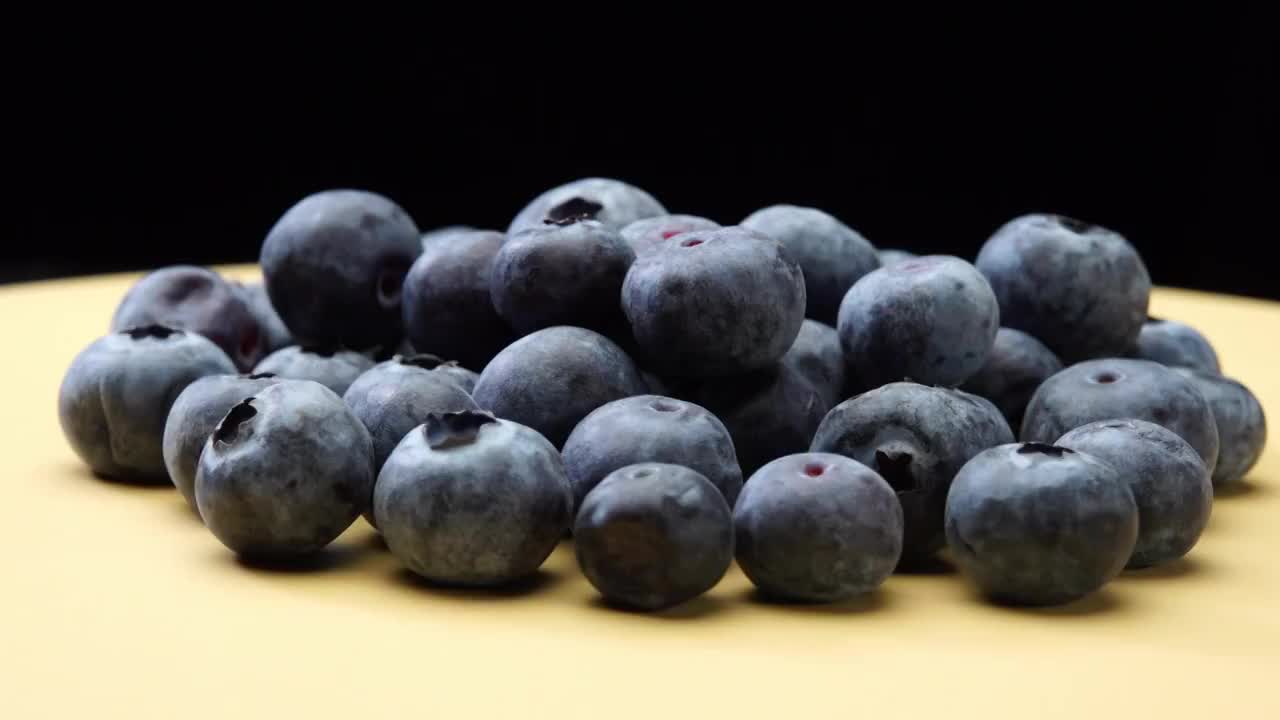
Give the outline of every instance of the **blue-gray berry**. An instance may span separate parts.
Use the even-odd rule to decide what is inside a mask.
[[[1038,387],[1047,379],[1063,369],[1063,364],[1044,344],[1024,332],[1010,328],[1000,328],[992,348],[983,367],[962,385],[960,389],[990,399],[1000,410],[1013,429],[1020,428],[1027,405]]]
[[[253,370],[254,374],[270,373],[285,379],[310,380],[321,383],[339,395],[344,394],[354,380],[375,365],[374,361],[362,353],[325,347],[288,346],[267,356]]]
[[[613,179],[593,177],[577,180],[548,190],[538,196],[519,212],[506,231],[510,236],[522,230],[544,224],[548,220],[556,221],[571,217],[583,217],[598,221],[616,232],[636,220],[668,214],[661,204],[648,193],[635,186]]]
[[[1131,353],[1132,357],[1154,361],[1170,367],[1184,367],[1212,374],[1221,374],[1219,359],[1213,347],[1201,333],[1189,325],[1176,321],[1150,318],[1143,324]]]
[[[1217,463],[1212,472],[1212,482],[1218,486],[1230,485],[1244,478],[1260,458],[1266,443],[1266,421],[1263,409],[1256,396],[1243,383],[1219,375],[1200,372],[1187,368],[1176,368],[1175,371],[1191,381],[1207,401],[1212,412],[1219,437],[1219,449]]]

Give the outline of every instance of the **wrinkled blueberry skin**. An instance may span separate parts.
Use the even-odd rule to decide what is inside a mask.
[[[1153,362],[1144,360],[1110,358],[1083,362],[1070,366],[1046,380],[1034,394],[1026,410],[1020,435],[1024,442],[1052,443],[1068,431],[1093,422],[1119,418],[1145,420],[1162,426],[1178,434],[1197,450],[1212,475],[1219,455],[1219,437],[1212,409],[1194,383],[1171,369]]]
[[[480,409],[469,394],[447,376],[414,364],[411,358],[398,357],[374,366],[359,376],[344,393],[343,398],[354,414],[369,430],[373,443],[375,471],[379,470],[402,439],[414,428],[425,423],[428,415]]]
[[[1190,326],[1180,322],[1160,319],[1148,319],[1143,325],[1138,336],[1135,347],[1129,355],[1134,358],[1150,360],[1171,367],[1184,367],[1212,374],[1221,374],[1219,359],[1213,347],[1201,333]]]
[[[1139,530],[1136,545],[1126,567],[1133,569],[1157,566],[1184,556],[1193,548],[1209,520],[1213,501],[1213,490],[1208,471],[1198,453],[1178,435],[1156,424],[1140,420],[1122,419],[1096,422],[1075,429],[1060,438],[1055,445],[1093,456],[1111,465],[1132,491],[1139,513]]]
[[[384,465],[374,492],[374,516],[391,552],[413,572],[435,583],[463,586],[496,586],[519,580],[537,571],[571,524],[571,495],[558,452],[546,439],[530,428],[502,420],[481,425],[473,438],[432,447],[424,425],[408,433]]]
[[[367,349],[377,346],[396,347],[402,334],[401,302],[403,278],[422,249],[419,231],[410,217],[397,205],[383,196],[358,190],[335,190],[312,194],[291,207],[270,230],[261,248],[260,261],[271,303],[299,343]]]
[[[256,319],[263,338],[264,347],[262,355],[265,355],[295,343],[288,329],[272,305],[264,284],[259,282],[246,285],[238,283],[231,284],[246,304],[250,312]]]
[[[867,466],[842,456],[826,453],[802,453],[781,458],[764,466],[751,477],[734,509],[737,560],[746,575],[764,594],[781,599],[812,602],[833,602],[869,592],[879,586],[899,563],[903,542],[903,516],[901,507],[890,485]]]
[[[490,283],[494,260],[505,240],[504,234],[490,231],[460,232],[429,246],[414,263],[405,279],[403,301],[403,319],[407,336],[417,350],[456,359],[467,368],[481,369],[503,348],[515,339],[515,334],[494,308],[490,294]]]
[[[491,300],[499,315],[521,335],[561,324],[593,329],[617,340],[625,335],[626,325],[619,302],[622,283],[636,255],[616,232],[595,221],[569,219],[566,224],[549,224],[524,230],[508,237],[493,261],[490,283]]]
[[[882,267],[887,267],[891,265],[918,257],[917,254],[904,250],[887,248],[878,250],[878,256]]]
[[[740,226],[766,234],[781,243],[803,271],[807,295],[806,317],[831,325],[835,325],[841,303],[848,290],[858,279],[881,266],[877,251],[864,237],[826,212],[813,208],[790,205],[774,205],[757,211],[743,220]]]
[[[60,388],[58,402],[60,425],[69,445],[94,473],[115,480],[155,483],[169,482],[161,447],[167,416],[178,395],[190,384],[203,376],[236,373],[236,367],[223,351],[204,336],[194,333],[160,328],[154,333],[122,331],[99,338],[79,353],[68,368]]]
[[[275,352],[263,359],[253,370],[254,374],[271,373],[281,378],[317,381],[339,395],[343,395],[358,376],[374,366],[375,362],[365,355],[350,350],[333,350],[325,348],[309,348],[291,346]]]
[[[986,399],[956,390],[899,381],[858,395],[834,407],[822,421],[812,441],[811,451],[844,455],[873,469],[893,487],[902,506],[904,519],[903,564],[914,565],[928,558],[944,545],[943,520],[947,494],[955,475],[965,463],[985,449],[1014,441],[1013,433],[997,408]]]
[[[1008,444],[987,450],[967,463],[955,478],[946,505],[946,539],[958,566],[973,580],[984,595],[997,602],[1014,605],[1039,606],[1064,604],[1092,594],[1122,570],[1134,550],[1139,525],[1138,509],[1128,485],[1110,465],[1084,453],[1038,445]],[[1036,447],[1049,447],[1049,453],[1035,451]]]
[[[721,225],[711,220],[698,216],[677,214],[659,216],[638,220],[623,227],[619,234],[638,256],[657,251],[668,239],[684,232],[719,229]]]
[[[207,440],[231,408],[265,388],[280,381],[273,376],[223,375],[210,375],[194,381],[179,394],[168,413],[162,439],[163,456],[169,477],[193,510],[198,512],[195,494],[195,480],[199,459]]]
[[[265,352],[265,343],[258,322],[243,298],[233,285],[211,270],[195,266],[179,265],[159,269],[144,276],[127,291],[114,313],[110,326],[111,332],[155,324],[200,334],[211,340],[231,358],[239,370],[251,368]]]
[[[747,374],[699,381],[685,381],[673,388],[673,395],[706,408],[721,420],[730,433],[743,476],[747,477],[769,462],[783,456],[805,451],[829,408],[820,391],[792,366],[780,363],[771,368]]]
[[[703,475],[724,495],[731,507],[741,491],[743,479],[729,432],[721,421],[704,408],[695,404],[656,395],[640,395],[610,402],[594,410],[576,426],[566,442],[562,453],[577,508],[589,491],[615,470],[633,464],[651,462],[685,466]]]
[[[778,361],[793,344],[804,318],[806,291],[801,269],[776,240],[750,230],[734,227],[718,230],[683,233],[668,240],[661,250],[638,258],[626,276],[622,291],[623,308],[633,333],[651,365],[663,375],[705,377],[738,374],[769,367]]]
[[[524,337],[504,349],[484,368],[472,394],[477,404],[498,416],[530,427],[542,434],[558,448],[562,446],[575,426],[593,410],[611,401],[648,392],[648,387],[634,363],[618,345],[602,335],[583,328],[562,326],[541,330]]]
[[[686,467],[657,463],[642,463],[618,469],[601,481],[585,498],[574,522],[574,547],[578,563],[587,579],[607,600],[627,608],[650,611],[671,607],[695,598],[713,588],[729,569],[735,552],[731,511],[722,494],[704,476]]]
[[[956,387],[977,372],[985,362],[1000,326],[1000,315],[994,294],[983,276],[969,263],[950,256],[926,256],[877,270],[858,280],[845,296],[840,311],[838,329],[850,369],[860,382],[871,388],[907,378],[916,382]]]
[[[1266,441],[1266,421],[1263,409],[1257,398],[1248,388],[1238,381],[1218,375],[1199,372],[1185,368],[1176,368],[1175,371],[1192,382],[1209,404],[1218,430],[1219,450],[1217,462],[1210,477],[1215,486],[1228,486],[1244,478],[1261,457]]]
[[[530,202],[513,220],[507,230],[509,236],[529,228],[543,225],[549,217],[556,218],[582,211],[590,219],[598,221],[615,232],[638,220],[667,214],[665,208],[648,193],[639,188],[617,180],[604,178],[584,178],[546,191]]]
[[[1028,333],[1040,340],[1066,363],[1125,354],[1132,346],[1146,318],[1151,287],[1150,276],[1140,256],[1124,237],[1106,228],[1057,215],[1024,215],[1005,224],[983,245],[975,264],[988,280],[999,301],[1002,324]]]
[[[374,483],[372,440],[364,426],[336,394],[317,382],[282,381],[260,390],[252,399],[233,407],[208,439],[199,459],[195,488],[198,510],[206,525],[223,544],[242,557],[269,559],[303,556],[318,551],[334,540],[370,507]]]
[[[1012,428],[1020,428],[1027,405],[1041,383],[1063,369],[1063,364],[1044,344],[1024,332],[1010,328],[1000,328],[986,362],[979,371],[968,379],[960,388],[966,391],[984,397],[993,402],[1000,410]]]
[[[423,232],[420,238],[424,252],[429,247],[439,241],[450,241],[457,236],[471,232],[477,231],[477,228],[467,225],[450,225]]]
[[[846,372],[845,361],[838,333],[835,328],[806,318],[794,343],[783,357],[781,362],[792,367],[808,380],[822,395],[825,404],[830,408],[846,398]]]

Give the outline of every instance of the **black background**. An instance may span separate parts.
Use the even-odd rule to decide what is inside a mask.
[[[381,191],[404,206],[424,230],[454,222],[502,229],[525,202],[547,187],[590,174],[622,178],[648,189],[670,209],[733,223],[760,206],[781,202],[818,206],[840,217],[879,246],[972,256],[995,227],[1023,211],[1056,211],[1113,227],[1139,246],[1157,283],[1280,298],[1271,252],[1276,202],[1273,38],[1260,14],[1109,13],[987,22],[954,15],[930,23],[785,32],[785,40],[755,31],[661,29],[624,38],[568,29],[514,42],[440,27],[412,42],[335,43],[332,36],[299,32],[287,47],[274,35],[106,42],[92,31],[24,45],[15,75],[8,217],[17,225],[0,251],[0,281],[191,263],[252,261],[272,222],[306,193],[335,186]],[[438,41],[453,33],[464,40],[446,47]]]

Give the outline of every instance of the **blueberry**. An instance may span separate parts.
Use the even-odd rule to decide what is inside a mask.
[[[469,394],[449,377],[416,363],[415,356],[399,357],[376,365],[359,376],[344,393],[343,398],[354,414],[370,432],[373,444],[375,471],[380,470],[386,460],[405,435],[414,428],[424,423],[430,414],[454,413],[479,409]]]
[[[504,349],[484,368],[472,394],[478,405],[502,418],[526,425],[541,433],[557,447],[561,447],[574,427],[591,411],[611,401],[647,392],[647,385],[633,362],[621,348],[603,335],[581,328],[562,326],[541,330],[524,337]]]
[[[258,559],[302,556],[321,550],[348,528],[371,504],[374,480],[372,439],[366,429],[337,394],[317,382],[293,380],[274,383],[232,408],[208,439],[199,459],[195,488],[198,510],[206,525],[223,544],[241,556]]]
[[[705,407],[721,420],[731,435],[741,470],[746,477],[774,459],[806,450],[829,406],[820,392],[793,366],[780,363],[771,368],[747,374],[686,383],[677,389],[676,395]]]
[[[625,607],[649,611],[667,608],[690,600],[712,589],[729,569],[733,558],[733,533],[731,511],[722,494],[704,476],[686,467],[657,463],[643,463],[623,467],[608,475],[586,496],[573,524],[575,555],[586,578],[607,600]]]
[[[258,322],[244,299],[229,282],[213,271],[200,267],[180,265],[159,269],[144,276],[127,291],[114,313],[110,327],[111,332],[155,324],[200,334],[211,340],[231,358],[242,371],[251,368],[264,353],[265,343]]]
[[[745,574],[763,593],[781,599],[824,602],[843,600],[875,589],[895,570],[903,548],[903,511],[890,485],[867,466],[837,454],[803,453],[780,458],[764,466],[751,477],[734,511],[737,559]]]
[[[543,225],[547,220],[558,221],[571,217],[580,217],[596,220],[615,232],[636,220],[668,214],[665,209],[649,194],[639,188],[617,180],[602,178],[585,178],[556,187],[541,194],[520,211],[508,228],[507,233],[511,235],[528,228]]]
[[[457,361],[446,361],[439,357],[428,353],[407,353],[391,358],[401,363],[432,371],[436,375],[440,376],[452,382],[469,394],[474,390],[475,385],[479,378],[479,374],[466,368],[460,366]]]
[[[976,260],[977,268],[986,276],[999,301],[1003,325],[1025,331],[1045,343],[1064,363],[1123,354],[1132,346],[1147,315],[1151,278],[1137,251],[1122,236],[1106,228],[1058,215],[1024,215],[1005,224],[985,243]]]
[[[1219,450],[1217,462],[1211,473],[1212,482],[1219,486],[1230,485],[1244,478],[1261,457],[1266,441],[1266,422],[1263,408],[1254,394],[1244,385],[1233,379],[1184,368],[1176,368],[1175,371],[1192,382],[1208,403],[1213,415],[1219,438]]]
[[[401,301],[403,278],[422,249],[419,232],[411,219],[399,206],[381,195],[355,190],[333,190],[310,195],[291,207],[276,223],[262,245],[260,260],[271,302],[293,335],[303,344],[334,345],[363,349],[378,346],[394,347],[402,334]]]
[[[1162,564],[1183,557],[1196,543],[1209,520],[1213,499],[1213,489],[1207,469],[1198,453],[1178,435],[1163,427],[1142,420],[1122,419],[1096,422],[1072,430],[1058,440],[1055,445],[1093,456],[1111,465],[1132,491],[1139,513],[1139,531],[1136,545],[1126,567],[1143,568]]]
[[[1201,333],[1190,326],[1180,322],[1151,318],[1143,324],[1134,347],[1129,355],[1136,358],[1149,360],[1173,367],[1184,367],[1212,374],[1220,374],[1219,359],[1213,347]]]
[[[496,255],[491,270],[490,293],[494,308],[520,334],[558,325],[572,325],[595,330],[616,339],[625,337],[625,321],[618,301],[622,283],[636,255],[616,232],[595,221],[571,217],[559,222],[529,228],[509,236]]]
[[[943,518],[947,493],[955,475],[966,462],[985,449],[1013,441],[1013,433],[996,407],[985,399],[960,391],[903,382],[886,385],[851,398],[832,409],[822,421],[811,444],[811,451],[841,454],[874,469],[897,493],[904,514],[904,563],[911,565],[927,559],[944,545]]]
[[[860,382],[872,387],[909,378],[917,382],[955,387],[981,369],[995,340],[1000,323],[999,309],[989,284],[971,264],[951,256],[926,256],[877,270],[861,278],[846,294],[840,308],[838,329],[850,368]]]
[[[656,251],[671,238],[684,232],[720,229],[720,224],[706,218],[690,215],[662,215],[632,222],[621,229],[620,234],[622,238],[633,250],[636,256]]]
[[[742,373],[771,366],[783,356],[794,341],[804,318],[805,286],[801,270],[777,241],[747,229],[737,227],[684,233],[665,244],[661,250],[638,258],[627,275],[622,290],[623,308],[637,342],[657,370],[670,375],[705,377]]]
[[[407,434],[384,465],[374,490],[374,515],[391,552],[413,572],[429,580],[449,585],[490,586],[505,584],[531,575],[541,566],[571,523],[571,495],[558,452],[540,433],[517,423],[496,419],[484,412],[430,415],[426,423]]]
[[[424,251],[434,244],[438,241],[451,241],[458,236],[471,232],[477,231],[476,228],[466,225],[451,225],[438,228],[422,233],[420,240]]]
[[[1044,344],[1022,331],[1002,327],[998,331],[994,344],[983,367],[962,385],[963,390],[990,399],[1000,410],[1012,428],[1020,428],[1027,405],[1038,386],[1051,376],[1063,369],[1063,364]]]
[[[990,599],[1006,604],[1043,606],[1070,602],[1092,594],[1121,571],[1134,550],[1139,524],[1138,509],[1130,489],[1112,466],[1087,454],[1046,444],[1006,444],[987,450],[968,462],[956,476],[946,503],[946,538],[958,565]]]
[[[231,285],[239,294],[246,304],[251,314],[256,318],[264,343],[263,354],[265,355],[295,343],[288,329],[272,305],[264,284],[260,282],[246,285],[236,282]]]
[[[740,226],[765,234],[780,242],[803,271],[807,297],[806,317],[831,325],[836,323],[841,302],[848,290],[858,279],[881,266],[876,250],[864,237],[834,217],[818,209],[791,205],[775,205],[757,211],[743,220]]]
[[[792,367],[809,381],[820,393],[829,408],[846,398],[846,368],[839,335],[837,329],[806,318],[795,341],[780,362]]]
[[[885,267],[918,257],[915,253],[899,249],[892,249],[887,248],[878,250],[878,256],[882,267]]]
[[[281,378],[317,381],[341,396],[355,379],[374,365],[374,361],[365,355],[353,351],[322,347],[308,347],[290,346],[275,352],[263,359],[252,371],[256,374],[271,373]]]
[[[730,434],[721,421],[703,407],[671,398],[654,395],[641,395],[613,401],[595,409],[576,426],[564,445],[563,456],[569,480],[574,492],[576,509],[589,491],[610,473],[625,466],[647,462],[666,463],[688,467],[704,476],[725,496],[731,507],[742,487],[743,479]]]
[[[74,358],[65,375],[59,391],[58,406],[61,429],[72,448],[95,474],[120,481],[168,482],[162,447],[166,418],[176,398],[190,384],[203,376],[236,373],[236,367],[223,351],[205,336],[152,324],[109,334],[91,343]]]
[[[170,478],[192,508],[198,512],[195,495],[195,478],[199,459],[207,440],[231,408],[266,387],[280,381],[273,374],[259,375],[210,375],[192,382],[177,397],[168,413],[162,438],[163,459]]]
[[[1035,393],[1027,406],[1019,438],[1029,442],[1053,442],[1070,430],[1096,421],[1114,419],[1133,419],[1146,420],[1171,430],[1181,436],[1200,454],[1211,474],[1216,466],[1219,449],[1218,432],[1211,407],[1192,381],[1159,364],[1144,360],[1110,358],[1087,361],[1070,366],[1046,380]]]
[[[516,336],[494,308],[490,294],[490,280],[494,260],[506,237],[499,232],[477,231],[456,234],[427,248],[412,266],[404,282],[403,319],[407,335],[416,349],[447,357],[456,358],[467,367],[482,368]]]

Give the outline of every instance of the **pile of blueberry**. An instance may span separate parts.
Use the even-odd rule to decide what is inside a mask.
[[[897,569],[934,563],[943,548],[986,597],[1005,604],[1066,603],[1092,593],[1123,570],[1174,562],[1194,547],[1210,516],[1215,488],[1238,482],[1257,461],[1266,438],[1263,410],[1248,388],[1221,375],[1214,348],[1191,326],[1147,317],[1151,278],[1133,246],[1114,231],[1062,216],[1030,215],[1011,220],[985,242],[975,261],[876,249],[856,231],[819,209],[782,205],[761,209],[731,227],[697,216],[669,214],[649,193],[616,180],[591,178],[548,190],[520,211],[504,233],[453,226],[423,235],[400,207],[381,195],[348,190],[317,193],[292,206],[269,231],[261,250],[262,285],[240,286],[206,269],[180,265],[149,273],[124,295],[107,334],[81,351],[67,372],[59,396],[60,423],[71,446],[96,474],[125,482],[173,482],[218,541],[248,560],[299,558],[322,550],[363,515],[405,567],[440,585],[495,586],[527,578],[569,533],[582,572],[606,599],[620,606],[655,610],[684,602],[716,586],[734,559],[763,594],[779,599],[828,603],[871,591]]]

